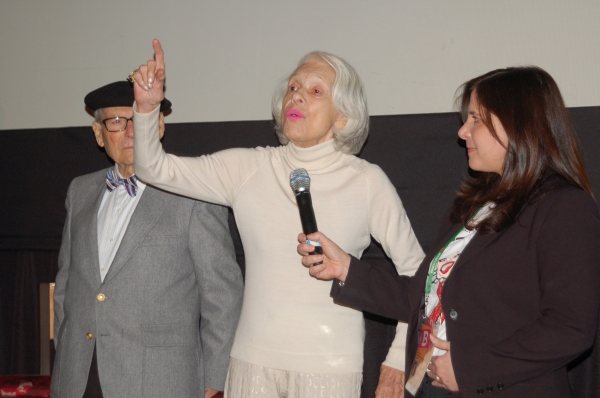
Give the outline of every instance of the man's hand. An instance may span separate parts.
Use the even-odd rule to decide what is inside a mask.
[[[309,269],[310,275],[318,279],[325,280],[330,280],[336,278],[343,282],[346,278],[350,262],[350,256],[332,241],[319,231],[308,235],[302,233],[298,235],[298,240],[299,244],[297,248],[298,253],[303,256],[301,261],[303,265]],[[314,250],[314,246],[305,242],[308,240],[320,242],[323,250],[323,254],[312,254]],[[322,261],[322,264],[314,266],[312,265]]]
[[[140,113],[148,113],[155,109],[161,102],[164,98],[164,85],[166,77],[164,58],[164,52],[158,39],[153,39],[154,58],[148,61],[146,65],[141,65],[137,70],[133,72],[134,90],[135,99],[137,107],[136,111]]]
[[[403,398],[404,396],[405,372],[383,365],[381,367],[379,381],[375,394],[375,398]]]

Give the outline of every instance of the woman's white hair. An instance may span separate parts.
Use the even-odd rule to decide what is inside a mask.
[[[297,69],[311,60],[318,60],[323,61],[330,65],[335,71],[335,79],[332,89],[332,98],[334,106],[338,113],[348,119],[345,125],[342,129],[333,128],[335,149],[348,154],[358,154],[362,148],[368,136],[369,118],[366,97],[361,79],[353,67],[340,57],[324,52],[316,51],[307,54],[299,61]],[[275,129],[280,142],[285,145],[289,142],[283,131],[282,118],[282,101],[287,91],[288,77],[277,85],[274,91],[272,101],[272,111],[275,122]]]

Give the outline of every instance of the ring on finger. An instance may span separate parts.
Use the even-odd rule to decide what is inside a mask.
[[[438,383],[442,384],[442,382],[441,378],[437,375],[436,374],[435,379]]]
[[[133,71],[129,74],[127,79],[130,83],[134,83],[135,81],[135,76],[137,72],[137,70],[135,70]]]

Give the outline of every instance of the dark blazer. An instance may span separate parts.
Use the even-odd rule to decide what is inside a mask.
[[[100,277],[97,234],[97,213],[106,189],[105,180],[106,169],[74,179],[69,189],[66,202],[67,213],[59,259],[59,272],[56,279],[55,298],[55,331],[57,350],[53,372],[51,391],[53,397],[76,398],[83,396],[94,349],[96,345],[99,376],[105,398],[138,397],[204,397],[204,387],[223,389],[231,347],[241,307],[242,295],[242,280],[228,228],[228,209],[175,195],[147,186],[131,218],[118,250],[103,282]]]
[[[525,208],[515,223],[500,232],[487,235],[476,234],[459,258],[445,284],[442,300],[453,366],[462,397],[492,396],[513,397],[571,397],[565,366],[593,344],[600,305],[600,218],[597,205],[591,196],[579,189],[562,183],[562,186],[539,197]],[[344,287],[334,282],[332,292],[335,302],[408,322],[406,369],[410,369],[415,356],[423,311],[423,296],[429,264],[442,246],[460,226],[445,219],[436,240],[414,277],[399,276],[353,258]]]

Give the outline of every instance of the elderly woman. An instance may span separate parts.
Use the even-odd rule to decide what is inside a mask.
[[[372,236],[381,243],[401,274],[412,275],[423,255],[395,189],[380,168],[354,156],[364,144],[368,131],[368,114],[361,81],[353,68],[342,59],[327,53],[315,52],[305,56],[286,82],[275,91],[273,112],[282,146],[250,149],[229,149],[210,155],[184,159],[163,152],[158,135],[158,106],[163,97],[164,55],[159,42],[154,40],[155,60],[143,65],[134,73],[136,102],[134,107],[135,145],[135,167],[140,178],[163,189],[187,196],[233,207],[246,258],[246,281],[243,307],[231,355],[232,359],[225,388],[226,395],[235,398],[251,396],[276,397],[358,397],[362,378],[364,326],[361,312],[331,303],[327,296],[329,284],[306,276],[297,266],[296,238],[300,223],[295,196],[290,186],[290,171],[305,168],[310,175],[313,204],[319,225],[357,257],[368,247]]]
[[[567,364],[593,345],[600,305],[600,217],[582,161],[575,134],[558,88],[551,76],[536,66],[495,70],[465,83],[462,98],[463,125],[457,135],[466,142],[470,168],[476,172],[476,177],[466,177],[455,201],[442,225],[436,241],[413,278],[394,275],[360,262],[320,233],[308,235],[322,243],[324,255],[307,255],[313,251],[302,233],[299,238],[303,264],[324,263],[310,269],[310,274],[321,279],[337,278],[345,284],[334,283],[332,294],[336,302],[360,308],[386,316],[409,321],[406,361],[412,368],[406,389],[425,397],[450,397],[452,391],[459,391],[464,398],[491,394],[506,397],[571,397],[567,376]]]

